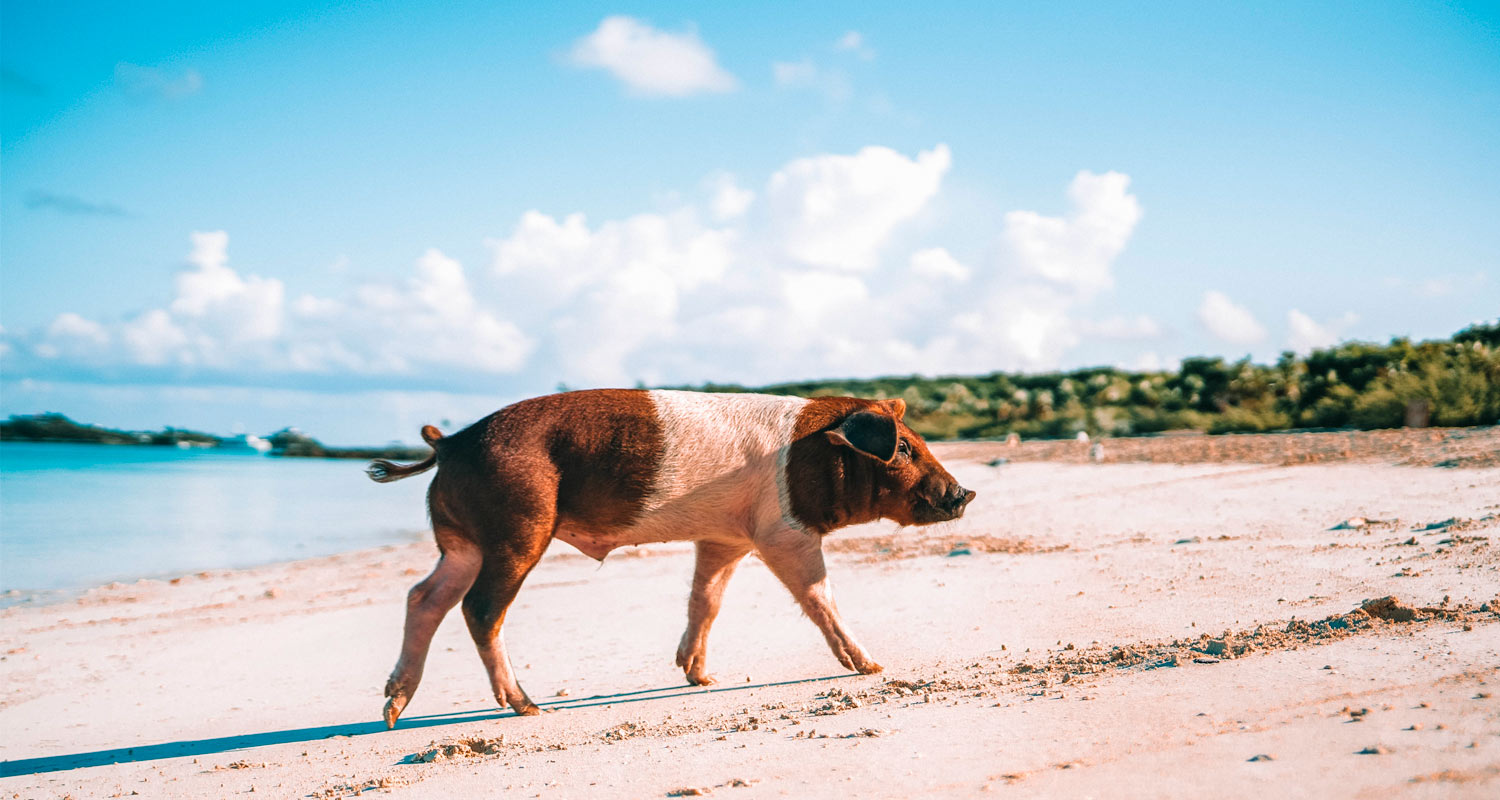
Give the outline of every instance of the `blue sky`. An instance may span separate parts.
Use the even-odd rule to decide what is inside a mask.
[[[546,4],[96,4],[5,2],[0,20],[4,75],[0,114],[0,411],[56,410],[105,425],[263,431],[296,424],[335,443],[411,439],[424,421],[465,422],[517,398],[568,386],[782,380],[853,375],[1039,370],[1101,363],[1169,367],[1188,354],[1274,356],[1347,338],[1442,337],[1500,308],[1500,15],[1494,5],[1406,3],[1316,4],[930,4],[902,11],[863,4]]]

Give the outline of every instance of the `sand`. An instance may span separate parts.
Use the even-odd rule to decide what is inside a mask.
[[[396,546],[261,568],[104,587],[67,601],[0,610],[0,797],[322,797],[373,796],[662,797],[1160,796],[1495,797],[1500,789],[1500,468],[1433,466],[1404,449],[1290,467],[1284,454],[1213,463],[1070,463],[1018,460],[991,467],[998,445],[939,445],[939,453],[979,496],[963,521],[919,530],[873,525],[838,533],[828,542],[831,576],[846,620],[886,673],[848,675],[763,566],[750,560],[734,579],[708,649],[719,686],[687,687],[672,660],[684,617],[692,555],[684,546],[647,547],[612,555],[602,566],[558,544],[526,583],[505,629],[523,687],[551,713],[524,719],[493,708],[478,659],[456,614],[440,629],[422,686],[394,732],[380,723],[381,691],[399,646],[405,590],[432,566],[431,545]]]

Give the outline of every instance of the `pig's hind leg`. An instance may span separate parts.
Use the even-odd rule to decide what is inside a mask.
[[[443,526],[435,526],[443,553],[432,573],[412,588],[408,594],[403,643],[399,659],[385,687],[386,704],[382,713],[388,728],[392,727],[414,694],[421,680],[426,658],[435,632],[446,615],[470,589],[481,568],[480,550],[472,541]]]
[[[502,627],[508,607],[512,604],[525,578],[541,558],[554,532],[555,512],[518,513],[512,508],[508,514],[494,516],[487,525],[490,529],[483,552],[483,565],[473,586],[463,598],[463,610],[469,629],[488,674],[495,699],[501,707],[510,706],[519,715],[536,715],[541,711],[518,684],[504,642]]]

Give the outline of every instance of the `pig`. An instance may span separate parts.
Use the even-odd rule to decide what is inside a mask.
[[[379,483],[398,480],[438,467],[427,494],[430,518],[440,555],[436,567],[408,593],[402,649],[385,689],[384,721],[391,728],[416,692],[434,633],[444,616],[459,602],[499,705],[529,716],[540,712],[515,678],[501,631],[507,608],[554,538],[601,562],[616,547],[693,540],[696,557],[686,626],[675,656],[689,684],[709,685],[705,645],[727,583],[743,557],[754,551],[818,627],[841,666],[868,675],[882,670],[847,630],[834,604],[822,552],[822,536],[846,526],[886,519],[908,526],[958,519],[975,496],[943,468],[920,437],[904,424],[905,402],[841,397],[804,398],[755,394],[601,389],[547,395],[512,404],[447,437],[430,424],[420,431],[435,452],[417,464],[373,460],[367,474]]]

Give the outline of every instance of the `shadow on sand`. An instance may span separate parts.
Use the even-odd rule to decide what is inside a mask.
[[[0,778],[28,775],[115,764],[217,754],[260,747],[321,740],[336,737],[357,737],[388,732],[382,721],[376,721],[302,728],[155,744],[79,753],[0,762]],[[558,711],[606,705],[669,699],[685,696],[814,683],[852,676],[852,673],[778,682],[705,688],[676,686],[573,699],[562,699],[539,703],[547,711]],[[403,718],[397,724],[398,731],[494,720],[517,716],[514,712],[495,710],[463,711]]]

